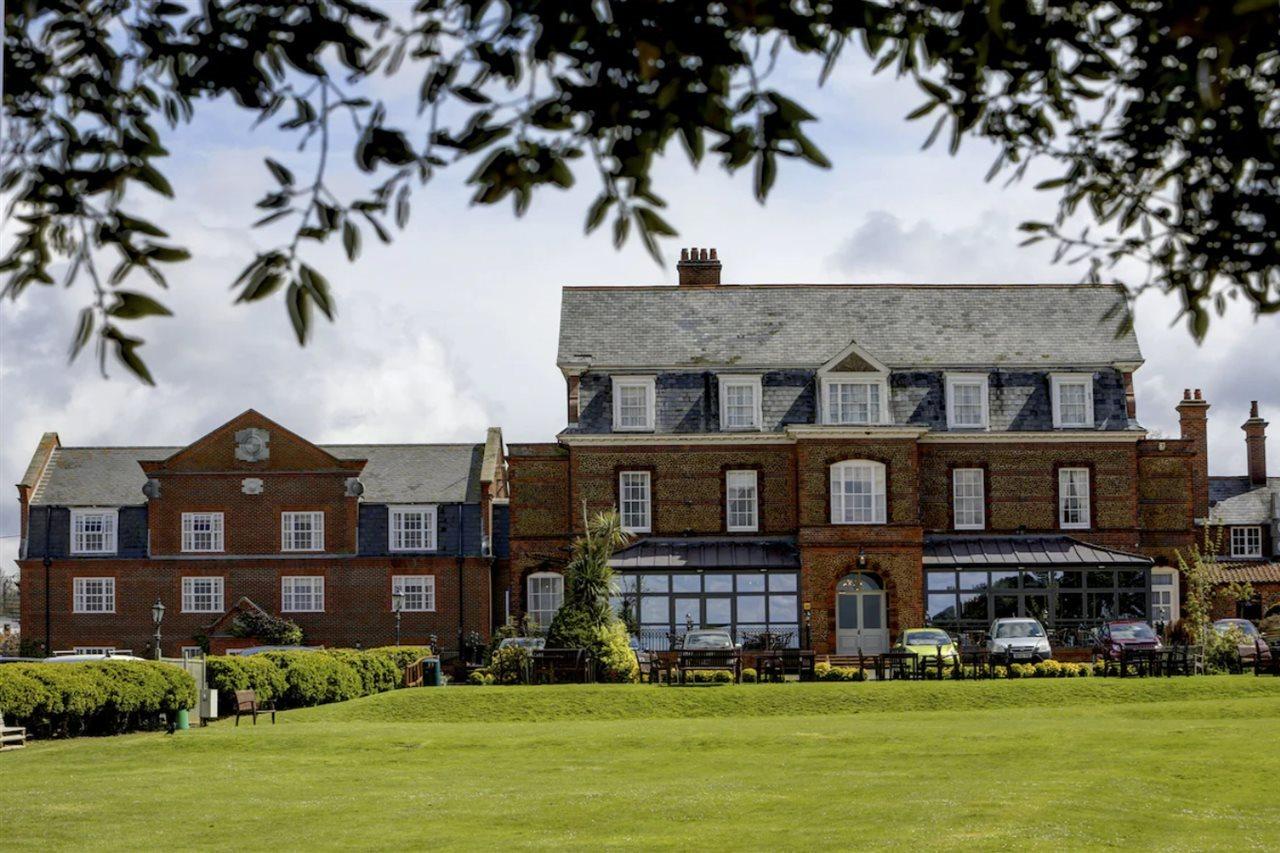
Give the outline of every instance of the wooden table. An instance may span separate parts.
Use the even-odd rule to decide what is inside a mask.
[[[782,681],[787,674],[795,673],[800,681],[815,681],[816,654],[813,650],[784,649],[760,652],[756,657],[758,681],[762,683],[767,680]]]

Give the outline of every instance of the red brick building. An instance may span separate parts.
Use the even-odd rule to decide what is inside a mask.
[[[455,651],[470,631],[488,637],[494,575],[506,577],[507,533],[506,467],[501,432],[492,428],[484,443],[448,445],[316,445],[251,410],[184,447],[65,447],[54,432],[44,436],[18,489],[24,527],[20,555],[23,633],[49,650],[127,649],[148,655],[152,650],[152,605],[158,600],[167,607],[161,628],[164,654],[175,655],[201,645],[245,644],[221,634],[233,609],[253,607],[289,618],[303,629],[307,643],[333,646],[378,645],[396,641],[392,591],[404,594],[400,631],[404,643],[426,643],[434,636],[445,651]]]

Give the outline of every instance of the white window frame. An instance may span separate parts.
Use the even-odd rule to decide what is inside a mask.
[[[832,524],[843,525],[881,525],[887,523],[887,468],[882,462],[862,459],[853,459],[838,462],[830,466],[829,481],[830,520]],[[843,485],[858,470],[870,471],[872,506],[871,519],[855,520],[852,513],[846,511],[844,490]]]
[[[281,613],[292,613],[325,612],[325,577],[321,575],[283,575],[281,579]],[[296,599],[298,593],[294,588],[302,581],[310,581],[310,588],[307,594],[311,599],[311,607],[301,607]],[[318,582],[318,593],[315,587]]]
[[[399,593],[404,594],[404,603],[402,607],[402,612],[434,612],[436,608],[436,602],[435,575],[394,575],[392,579],[392,595]],[[408,592],[405,588],[419,585],[421,589],[415,592]]]
[[[325,528],[323,511],[281,511],[281,551],[290,552],[316,552],[324,550],[324,538]],[[311,516],[313,524],[310,547],[296,547],[295,542],[296,531],[292,530],[292,522],[302,516]]]
[[[968,373],[945,373],[946,412],[948,429],[972,430],[989,429],[989,378],[988,374]],[[977,424],[961,424],[956,421],[955,412],[956,393],[955,388],[959,385],[979,385],[981,389],[981,422]]]
[[[181,517],[181,551],[188,553],[210,553],[221,552],[225,550],[225,520],[223,512],[182,512]],[[211,547],[204,548],[196,547],[196,533],[202,534],[208,532]],[[197,520],[207,520],[210,528],[208,531],[198,531],[194,530]]]
[[[1262,558],[1262,526],[1251,525],[1253,526],[1231,526],[1230,531],[1230,557],[1235,558]]]
[[[181,613],[221,613],[225,611],[225,579],[221,576],[196,575],[198,576],[183,576],[181,580]],[[213,588],[210,592],[196,592],[197,582],[209,582]],[[197,607],[197,596],[212,599],[208,607]]]
[[[1058,468],[1058,519],[1060,529],[1089,529],[1091,525],[1092,510],[1091,503],[1091,470],[1086,467],[1068,467]],[[1082,520],[1076,521],[1067,521],[1068,500],[1067,487],[1070,476],[1073,472],[1083,474],[1083,481],[1084,485],[1083,494],[1075,497],[1082,502],[1079,507]]]
[[[388,547],[391,552],[433,552],[437,550],[438,510],[436,505],[393,505],[388,508]],[[423,514],[425,518],[423,524],[425,539],[423,547],[406,547],[403,542],[403,529],[397,529],[397,522],[411,514]]]
[[[80,614],[110,614],[116,612],[116,577],[73,577],[73,613]],[[89,582],[100,582],[104,584],[102,591],[94,594],[95,599],[101,597],[104,606],[91,608],[87,606],[89,593],[82,585]]]
[[[539,629],[544,630],[549,627],[556,612],[563,606],[564,590],[564,576],[554,572],[535,572],[526,577],[526,595],[527,601],[526,616],[535,621]],[[548,595],[554,597],[558,594],[559,602],[554,608],[534,607],[536,595],[538,604],[542,604],[541,598]],[[545,579],[553,579],[557,582],[550,585],[559,588],[548,591],[539,590],[535,592],[535,581],[541,581]],[[551,614],[544,623],[538,614]]]
[[[719,375],[720,429],[726,432],[738,432],[761,431],[763,427],[762,402],[762,377],[758,375]],[[728,422],[727,391],[732,387],[751,387],[753,408],[751,424],[731,426]]]
[[[1161,621],[1156,616],[1155,609],[1168,606],[1170,612],[1166,624],[1171,624],[1179,620],[1180,606],[1179,576],[1176,569],[1166,566],[1158,566],[1152,568],[1152,621]],[[1157,599],[1162,594],[1168,594],[1169,601],[1166,606]],[[1164,582],[1157,579],[1167,575],[1169,581]]]
[[[109,656],[117,652],[117,647],[93,646],[73,646],[73,653],[76,655],[98,655]]]
[[[630,533],[647,533],[652,531],[653,509],[652,476],[650,471],[644,470],[636,471],[619,471],[618,488],[618,498],[620,519],[623,530]],[[642,523],[629,524],[627,508],[627,480],[633,477],[637,477],[644,482],[645,497]],[[642,522],[638,517],[632,521]]]
[[[1092,373],[1055,373],[1050,375],[1052,419],[1054,428],[1091,428],[1095,426],[1094,405],[1094,378]],[[1061,395],[1063,387],[1064,386],[1084,385],[1085,416],[1083,421],[1070,422],[1064,421],[1062,414]]]
[[[819,422],[825,425],[882,425],[890,423],[889,386],[887,377],[880,373],[833,373],[824,375],[821,379],[821,408]],[[831,411],[833,387],[842,385],[859,385],[878,388],[879,418],[866,420],[844,419],[833,417]]]
[[[952,468],[952,491],[953,527],[957,530],[982,530],[986,528],[986,496],[985,469],[978,467],[958,468]],[[976,474],[977,494],[961,494],[962,482],[962,474],[967,477]],[[976,521],[973,520],[974,515],[972,507],[966,507],[966,520],[962,522],[961,517],[962,500],[971,501],[976,499]],[[972,489],[974,483],[963,483],[966,491]]]
[[[725,491],[726,504],[725,508],[726,528],[728,532],[757,532],[759,528],[759,494],[758,471],[750,469],[732,470],[726,472]],[[733,509],[735,500],[742,502],[749,500],[749,522],[733,524],[735,514]],[[735,497],[734,489],[750,489],[749,498],[745,496]]]
[[[113,508],[86,508],[71,508],[70,553],[74,555],[113,555],[118,553],[118,510]],[[93,549],[85,547],[83,537],[88,535],[78,529],[85,519],[98,515],[105,519],[102,533],[103,543],[101,548]]]
[[[613,418],[612,423],[614,432],[652,432],[655,428],[656,391],[656,376],[611,376],[612,384]],[[646,404],[645,421],[640,425],[622,425],[622,408],[621,389],[626,388],[638,388],[644,388]]]
[[[183,660],[190,660],[202,657],[204,654],[204,649],[200,646],[182,646],[180,650],[180,655]]]

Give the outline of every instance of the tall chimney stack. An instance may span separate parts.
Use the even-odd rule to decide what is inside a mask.
[[[1209,513],[1208,481],[1207,432],[1207,413],[1210,405],[1202,398],[1201,389],[1195,389],[1193,394],[1190,389],[1185,389],[1182,401],[1178,404],[1177,409],[1180,419],[1180,437],[1191,444],[1195,454],[1192,466],[1192,483],[1193,517],[1199,519],[1207,518]]]
[[[1252,401],[1249,419],[1241,426],[1246,435],[1247,461],[1247,466],[1249,481],[1252,486],[1261,486],[1267,484],[1266,451],[1265,445],[1266,439],[1265,433],[1268,422],[1262,419],[1259,414],[1258,401]]]
[[[679,287],[695,288],[716,287],[721,284],[721,263],[717,257],[717,249],[699,249],[695,247],[681,250],[681,258],[677,265]]]

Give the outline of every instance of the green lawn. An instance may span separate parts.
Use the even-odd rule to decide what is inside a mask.
[[[278,726],[218,725],[173,736],[152,734],[44,743],[1,756],[0,849],[197,849],[599,847],[737,849],[1036,847],[1041,848],[1276,849],[1280,844],[1280,679],[1239,676],[1172,680],[1072,679],[1002,683],[830,684],[688,688],[628,687],[484,688],[403,691],[323,708],[284,713]]]

